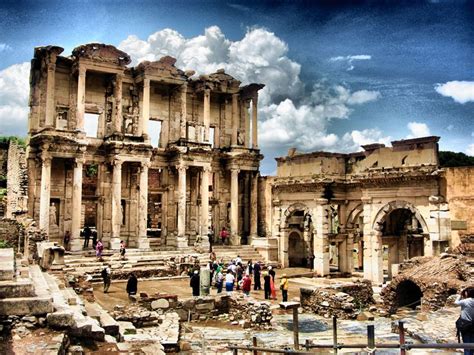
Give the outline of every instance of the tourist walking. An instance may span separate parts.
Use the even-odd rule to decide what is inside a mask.
[[[272,277],[273,283],[275,280],[276,273],[272,266],[268,266],[268,271],[269,275]]]
[[[70,240],[71,236],[70,231],[66,231],[63,240],[63,245],[65,250],[69,251],[70,249]]]
[[[219,235],[221,239],[222,245],[224,245],[228,244],[228,240],[229,234],[224,226],[219,234]]]
[[[84,229],[84,242],[83,249],[88,248],[89,244],[89,241],[92,234],[92,232],[89,226],[86,226]]]
[[[223,282],[224,281],[224,277],[222,273],[222,269],[217,271],[216,279],[216,283],[217,291],[218,294],[222,292]]]
[[[126,250],[125,243],[122,239],[120,242],[120,248],[119,252],[120,254],[120,258],[121,260],[125,260],[125,258]]]
[[[463,343],[474,343],[474,287],[469,287],[461,291],[454,304],[461,306],[461,312],[460,316],[456,322],[457,334],[459,340],[461,334]],[[465,349],[464,352],[465,355],[474,355],[474,349]]]
[[[271,290],[271,286],[270,284],[271,280],[271,276],[267,273],[269,272],[265,272],[263,273],[264,277],[264,291],[265,299],[270,299]]]
[[[96,256],[99,261],[100,261],[104,260],[102,258],[103,247],[104,249],[103,242],[102,244],[101,240],[98,240],[96,247]]]
[[[126,290],[129,296],[135,295],[137,294],[137,290],[138,280],[135,274],[133,273],[132,272],[127,282]]]
[[[254,290],[261,290],[261,282],[260,277],[261,267],[259,262],[257,261],[254,266],[253,268],[254,276]]]
[[[247,264],[246,273],[250,274],[248,275],[253,275],[253,264],[251,259],[250,259]]]
[[[249,296],[251,288],[251,278],[249,274],[247,273],[242,280],[242,290],[245,296]]]
[[[237,285],[237,290],[241,289],[240,288],[240,282],[243,278],[244,271],[241,263],[239,262],[237,265],[235,271],[236,269]]]
[[[289,284],[288,279],[286,274],[283,274],[281,279],[280,282],[280,289],[282,293],[282,300],[283,302],[287,302],[288,300],[288,290]]]
[[[190,287],[192,287],[192,294],[195,298],[196,297],[200,295],[200,281],[199,272],[196,270],[195,270],[192,275],[190,281]]]
[[[102,269],[101,275],[103,279],[104,287],[104,291],[102,292],[106,293],[108,292],[111,282],[111,270],[110,265],[106,265],[103,270]]]
[[[235,278],[232,272],[228,270],[226,275],[225,277],[225,281],[226,291],[228,295],[230,295],[232,294],[235,280]]]

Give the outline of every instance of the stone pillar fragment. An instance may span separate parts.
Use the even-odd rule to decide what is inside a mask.
[[[186,136],[187,116],[187,83],[186,83],[181,86],[181,106],[180,127],[180,138],[185,140]]]
[[[324,276],[329,274],[330,270],[329,263],[329,251],[328,230],[328,226],[327,199],[317,199],[316,203],[318,204],[314,212],[314,225],[315,229],[314,246],[314,269],[316,273],[320,276]]]
[[[116,74],[114,93],[115,103],[115,107],[114,128],[114,132],[117,133],[122,133],[123,122],[122,105],[122,91],[123,75],[121,74]]]
[[[52,158],[47,154],[43,153],[41,159],[42,164],[41,173],[41,181],[40,200],[39,223],[39,228],[43,230],[47,233],[49,233],[49,227],[50,193],[51,166]]]
[[[240,241],[238,227],[238,203],[239,205],[238,196],[239,193],[238,188],[238,178],[240,170],[236,168],[231,168],[231,209],[230,213],[231,235],[232,244],[236,245],[240,245]]]
[[[138,223],[138,249],[149,249],[150,245],[147,236],[148,209],[148,180],[149,162],[142,162],[140,169],[139,184],[139,200]]]
[[[140,119],[138,123],[137,136],[141,136],[148,133],[148,123],[150,112],[150,79],[144,78],[143,82],[142,107],[141,115]]]
[[[238,102],[239,94],[233,94],[232,97],[232,129],[231,144],[232,146],[236,146],[238,142],[238,127],[239,117]]]
[[[209,247],[209,239],[208,235],[209,225],[209,177],[211,169],[208,165],[203,168],[201,180],[201,243],[203,247]]]
[[[178,238],[177,240],[178,244],[178,248],[184,248],[188,246],[188,241],[186,235],[186,173],[187,167],[183,165],[179,165],[177,168],[178,172],[178,215],[177,224]]]
[[[259,176],[258,172],[251,175],[251,180],[250,203],[250,237],[249,244],[252,239],[258,237],[258,199],[258,182]]]
[[[82,192],[83,170],[83,159],[75,159],[73,173],[73,185],[72,206],[71,241],[70,246],[72,251],[78,251],[82,249],[80,237],[81,222],[82,206]]]
[[[258,93],[255,93],[255,94],[252,99],[252,148],[254,149],[258,149],[258,107],[257,109],[258,103]]]
[[[45,125],[47,127],[55,127],[56,123],[55,122],[56,111],[55,98],[55,71],[56,67],[55,63],[49,63],[47,67],[47,87],[46,92]]]
[[[204,92],[203,114],[204,132],[204,142],[209,142],[209,136],[210,116],[210,89],[205,89]]]
[[[80,131],[84,131],[84,124],[85,104],[85,100],[86,78],[86,68],[82,66],[79,66],[78,73],[78,78],[77,99],[76,122],[76,129]]]
[[[250,102],[249,100],[245,100],[242,104],[243,115],[245,127],[244,145],[246,149],[250,147],[250,119],[249,112]]]
[[[117,160],[117,159],[113,161],[112,189],[112,235],[109,248],[115,250],[120,248],[120,233],[122,221],[123,214],[121,200],[121,193],[122,167],[123,161]]]

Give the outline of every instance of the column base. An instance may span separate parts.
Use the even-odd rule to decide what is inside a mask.
[[[203,235],[202,237],[201,235],[201,240],[199,244],[200,247],[206,250],[209,250],[210,246],[209,239],[208,235]]]
[[[83,244],[81,240],[79,239],[74,239],[70,241],[70,251],[80,251],[82,250]]]
[[[138,243],[138,248],[141,249],[150,249],[150,245],[149,241],[147,237],[142,237],[144,238],[139,238]]]
[[[185,236],[178,236],[177,239],[177,248],[187,248],[188,246],[188,238]]]
[[[114,250],[119,250],[120,248],[120,238],[112,237],[109,243],[109,249]]]
[[[240,235],[232,235],[230,239],[231,239],[230,242],[231,240],[231,245],[241,245],[241,239]]]
[[[314,262],[314,270],[318,275],[319,276],[323,277],[324,276],[329,275],[330,271],[329,260],[329,255],[325,255],[321,256],[316,255]]]

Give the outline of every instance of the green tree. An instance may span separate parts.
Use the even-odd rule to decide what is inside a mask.
[[[470,166],[474,166],[474,157],[465,154],[460,152],[459,153],[448,151],[439,151],[439,162],[441,167],[455,167]]]

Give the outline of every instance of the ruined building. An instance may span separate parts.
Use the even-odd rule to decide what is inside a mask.
[[[247,242],[257,234],[257,186],[261,156],[258,148],[257,135],[257,108],[258,92],[264,85],[252,84],[245,86],[222,70],[195,78],[192,72],[185,72],[175,67],[175,59],[167,56],[153,62],[145,61],[132,68],[129,55],[110,45],[88,44],[75,48],[70,57],[61,56],[63,48],[52,46],[36,48],[32,62],[30,80],[29,151],[28,160],[29,190],[28,209],[30,214],[49,235],[51,240],[59,241],[67,230],[72,232],[72,250],[81,250],[80,231],[85,226],[95,228],[107,247],[117,249],[122,238],[129,246],[147,249],[150,245],[182,248],[200,241],[205,244],[211,227],[216,234],[224,226],[230,231],[232,244]]]
[[[362,272],[365,278],[380,283],[384,280],[384,274],[390,278],[397,270],[398,264],[415,256],[438,255],[448,247],[457,245],[459,238],[451,238],[461,231],[474,233],[472,218],[473,207],[472,203],[473,193],[469,188],[474,182],[474,168],[439,169],[438,154],[438,136],[392,141],[392,147],[386,147],[382,144],[365,145],[363,152],[344,154],[321,152],[301,154],[292,149],[286,157],[277,158],[277,177],[262,178],[260,201],[267,239],[266,251],[270,259],[280,261],[283,266],[303,266],[312,264],[319,275],[327,275],[331,272],[338,271],[344,273]]]

